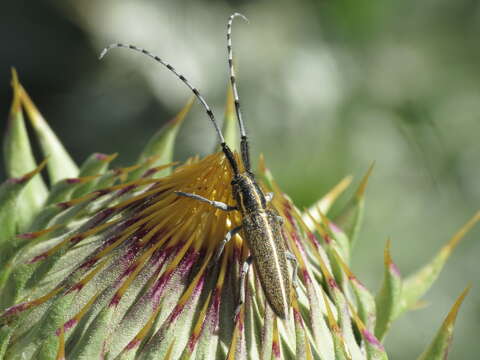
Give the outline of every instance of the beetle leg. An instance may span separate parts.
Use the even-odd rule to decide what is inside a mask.
[[[243,264],[240,275],[240,286],[239,301],[236,308],[234,318],[236,318],[241,309],[241,306],[244,304],[245,300],[245,295],[246,279],[248,272],[248,271],[253,260],[253,256],[251,254],[245,261]]]
[[[274,196],[274,193],[273,192],[269,192],[265,194],[265,199],[268,204],[273,198]]]
[[[210,267],[217,263],[223,251],[225,246],[233,237],[236,234],[241,230],[241,226],[238,226],[228,231],[224,238],[221,242],[216,251],[212,262],[210,263],[209,267]]]
[[[293,264],[292,282],[292,286],[296,289],[297,288],[298,272],[298,262],[295,256],[291,252],[287,251],[286,254],[286,258],[292,262]]]
[[[228,211],[237,210],[239,209],[235,206],[231,206],[222,202],[210,200],[203,197],[202,196],[191,193],[187,193],[179,191],[175,191],[176,194],[180,196],[188,197],[199,201],[207,203],[213,206],[218,209],[225,211]]]

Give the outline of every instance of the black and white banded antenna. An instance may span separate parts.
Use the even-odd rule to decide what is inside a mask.
[[[231,35],[232,27],[233,20],[237,17],[241,17],[244,21],[249,22],[247,18],[243,14],[239,13],[233,13],[229,18],[227,25],[227,32],[226,36],[227,40],[227,45],[228,61],[230,76],[230,80],[233,92],[234,98],[235,109],[241,136],[241,150],[242,160],[244,164],[245,170],[252,175],[250,161],[249,146],[244,124],[241,111],[240,105],[240,101],[237,88],[236,81],[235,72],[233,62],[233,55]]]
[[[134,45],[118,43],[113,43],[103,49],[99,56],[100,61],[111,49],[118,48],[123,48],[132,50],[143,54],[153,59],[164,66],[173,73],[186,85],[187,85],[205,109],[212,123],[219,138],[222,149],[230,164],[235,175],[239,173],[237,164],[231,150],[226,143],[222,132],[218,125],[212,110],[197,88],[195,87],[181,74],[170,64],[147,50]]]

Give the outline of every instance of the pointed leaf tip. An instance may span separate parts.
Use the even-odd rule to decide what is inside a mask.
[[[225,115],[230,114],[228,115],[233,115],[235,109],[234,104],[234,99],[232,87],[230,81],[229,84],[227,88],[227,95],[226,106]]]
[[[399,270],[391,257],[390,250],[391,242],[389,238],[384,251],[384,276],[382,286],[376,298],[377,321],[375,327],[375,335],[377,339],[382,340],[389,328],[392,322],[400,304],[402,289],[402,280]]]
[[[461,305],[472,287],[471,283],[470,285],[469,285],[465,288],[455,302],[445,320],[445,323],[449,324],[453,324],[456,318]]]
[[[12,66],[11,68],[12,82],[12,87],[16,82],[18,85],[18,75],[15,67]]]
[[[363,197],[367,186],[375,165],[375,161],[373,161],[370,166],[366,173],[362,179],[358,188],[355,195],[357,199],[358,200],[359,200]]]
[[[20,182],[28,181],[29,180],[34,176],[39,173],[44,169],[48,162],[49,157],[46,157],[35,169],[22,176],[21,178],[17,179]]]
[[[438,331],[434,339],[418,360],[443,360],[447,359],[450,346],[452,341],[455,322],[460,308],[472,285],[469,285],[460,295],[455,302]]]
[[[398,309],[398,312],[395,317],[397,317],[402,313],[409,309],[414,308],[420,299],[430,288],[438,277],[452,252],[464,236],[477,224],[480,219],[480,211],[474,214],[451,238],[437,253],[430,261],[414,273],[407,277],[404,282],[402,293],[401,305]]]
[[[99,153],[95,153],[94,156],[97,160],[104,162],[108,162],[106,163],[113,161],[118,155],[118,153],[114,153],[109,155],[107,154]]]
[[[12,80],[11,83],[13,90],[13,99],[10,112],[12,121],[13,117],[20,111],[20,107],[19,86],[19,82],[17,73],[15,68],[13,66],[11,69],[12,76]]]
[[[365,206],[365,193],[367,185],[374,168],[375,162],[372,163],[360,182],[354,194],[345,206],[343,210],[335,220],[344,230],[348,237],[353,247],[359,235],[363,221]]]
[[[175,126],[176,125],[180,125],[183,121],[189,112],[196,98],[195,96],[191,96],[187,102],[178,114],[170,120],[169,119],[168,123]]]
[[[391,256],[391,239],[388,239],[384,250],[384,261],[385,267],[390,269],[389,270],[395,275],[400,276],[400,272],[398,268],[394,262]]]
[[[458,244],[463,237],[480,221],[480,211],[478,211],[468,220],[466,224],[461,227],[454,235],[450,240],[446,247],[450,251],[452,251]]]
[[[226,142],[233,151],[238,151],[238,130],[236,121],[237,119],[235,112],[233,93],[230,82],[227,88],[226,106],[225,104],[224,122],[222,128],[222,130]],[[220,150],[220,147],[217,147],[217,150]]]
[[[78,168],[77,166],[60,141],[41,114],[23,87],[19,85],[20,100],[26,112],[40,143],[40,147],[45,157],[50,155],[51,159],[48,163],[48,171],[50,178],[50,182],[53,184],[65,178],[72,178],[78,176]]]
[[[306,225],[309,230],[312,231],[315,229],[314,221],[321,222],[321,216],[320,212],[326,215],[335,202],[340,196],[348,187],[351,183],[354,178],[350,175],[345,177],[322,197],[322,198],[309,207],[307,211],[302,214],[302,218]],[[309,217],[311,216],[313,220]]]
[[[133,180],[142,176],[149,167],[156,167],[167,164],[172,162],[176,137],[181,124],[186,117],[192,106],[195,98],[191,97],[188,101],[175,117],[168,121],[151,137],[142,151],[136,163],[143,163],[135,170],[128,175],[128,180]],[[152,178],[158,178],[169,175],[171,171],[170,167],[156,173]],[[147,161],[148,159],[152,159],[155,158],[154,161]]]
[[[7,176],[11,178],[20,178],[37,167],[26,128],[22,110],[21,109],[21,86],[18,81],[18,76],[13,68],[12,70],[13,101],[8,124],[8,128],[5,134],[4,143],[4,159]],[[18,221],[18,231],[23,231],[43,205],[48,193],[46,186],[41,177],[35,177],[24,189],[18,199],[17,206]]]

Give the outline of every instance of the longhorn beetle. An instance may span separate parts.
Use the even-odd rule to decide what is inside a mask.
[[[163,65],[176,75],[184,84],[188,86],[203,106],[213,125],[220,141],[221,148],[233,171],[233,178],[231,182],[233,194],[236,204],[230,205],[205,198],[195,194],[177,191],[176,194],[209,204],[218,209],[226,211],[239,211],[242,216],[242,224],[229,231],[219,246],[213,258],[214,263],[218,261],[227,242],[236,234],[241,231],[251,253],[241,268],[240,296],[239,304],[236,310],[237,315],[245,298],[245,283],[249,267],[253,261],[263,290],[269,304],[278,317],[284,319],[288,316],[290,304],[290,287],[295,284],[297,269],[296,257],[287,250],[286,243],[281,230],[283,219],[269,203],[272,199],[273,193],[264,193],[257,183],[251,169],[249,147],[241,112],[234,69],[231,36],[232,23],[235,17],[240,17],[248,22],[247,18],[241,14],[235,13],[229,17],[227,25],[227,48],[230,79],[234,97],[235,109],[241,136],[240,144],[241,152],[241,157],[245,171],[241,172],[232,151],[226,143],[223,135],[217,123],[213,112],[197,88],[193,87],[189,81],[172,66],[157,56],[146,50],[135,46],[116,43],[104,48],[100,55],[101,60],[108,51],[114,48],[125,48],[143,53]],[[291,278],[287,266],[287,260],[291,260],[295,264]]]

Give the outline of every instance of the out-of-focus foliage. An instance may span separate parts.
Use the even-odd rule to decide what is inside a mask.
[[[375,159],[376,165],[369,192],[369,203],[376,204],[367,211],[365,228],[353,262],[354,268],[371,287],[379,286],[382,274],[380,246],[389,236],[400,267],[407,272],[416,268],[441,246],[442,240],[475,211],[480,199],[479,135],[480,131],[480,49],[477,45],[480,28],[480,4],[470,0],[406,1],[258,1],[254,2],[166,1],[109,1],[4,3],[0,24],[2,46],[0,84],[9,84],[9,66],[17,66],[36,102],[77,159],[82,161],[92,151],[111,153],[121,150],[123,161],[133,160],[134,153],[158,125],[160,112],[177,110],[189,95],[178,81],[148,60],[129,54],[119,54],[108,59],[109,65],[95,61],[99,50],[109,42],[120,41],[136,43],[164,56],[192,79],[221,112],[227,78],[224,19],[234,10],[249,16],[250,25],[237,24],[233,35],[244,113],[253,141],[253,153],[263,152],[279,183],[298,203],[307,205],[353,169],[359,174]],[[478,276],[477,256],[480,243],[466,239],[453,258],[442,280],[430,294],[432,304],[429,309],[404,318],[391,331],[389,349],[397,351],[399,358],[411,358],[427,345],[424,339],[432,336],[430,326],[451,304],[466,282],[475,282]],[[178,157],[209,152],[215,136],[198,108],[179,136]],[[466,358],[480,348],[474,336],[479,330],[479,316],[463,316],[461,312],[452,358]],[[474,287],[465,304],[464,314],[474,314],[480,300],[479,290]],[[0,101],[8,101],[10,88],[2,86]],[[478,230],[467,236],[471,240],[478,238]]]

